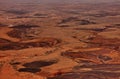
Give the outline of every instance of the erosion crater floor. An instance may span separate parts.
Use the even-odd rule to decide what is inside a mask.
[[[107,3],[95,4],[81,3],[71,4],[67,3],[59,4],[55,3],[55,5],[49,4],[44,5],[37,3],[31,4],[31,3],[11,5],[10,4],[6,5],[0,5],[0,62],[0,79],[120,79],[120,9],[120,2],[116,3]]]

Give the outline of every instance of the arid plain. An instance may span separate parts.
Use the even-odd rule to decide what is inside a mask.
[[[59,4],[50,4],[44,5],[37,3],[33,4],[16,4],[8,6],[9,5],[4,5],[0,4],[0,79],[120,79],[120,2],[116,3],[109,3],[89,4],[85,3],[85,4],[80,3],[72,4],[67,4],[63,3]]]

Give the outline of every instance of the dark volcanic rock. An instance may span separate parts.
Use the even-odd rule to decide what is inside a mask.
[[[73,21],[78,21],[80,20],[76,17],[71,17],[64,19],[58,24],[61,24]]]
[[[10,13],[18,15],[21,15],[29,13],[28,11],[22,10],[18,10],[10,9],[12,10],[7,10],[4,12],[9,13]]]
[[[24,24],[19,24],[21,25],[16,25],[10,28],[22,29],[30,28],[34,27],[32,28],[36,27],[40,27],[38,25],[34,25]]]
[[[82,25],[94,24],[96,24],[96,22],[94,22],[87,20],[80,20],[79,24]]]
[[[11,26],[13,27],[10,27],[14,29],[6,34],[8,34],[8,36],[21,39],[31,39],[35,38],[35,36],[40,32],[36,32],[36,29],[40,27],[41,26],[35,25],[31,25],[33,24],[29,25],[31,24],[18,24],[20,25]],[[30,36],[31,35],[33,36]]]
[[[22,72],[28,72],[35,73],[40,71],[42,69],[32,68],[21,68],[17,71]]]
[[[49,61],[35,61],[28,63],[23,64],[23,66],[26,68],[21,68],[17,71],[22,72],[29,72],[33,73],[40,72],[42,70],[40,68],[42,67],[51,65],[57,63],[57,61],[53,60]]]
[[[0,38],[0,45],[5,45],[10,43],[12,42],[6,39]]]
[[[82,63],[84,65],[99,64],[102,64],[106,63],[110,64],[119,63],[120,59],[119,56],[120,56],[119,52],[111,49],[105,48],[103,48],[99,50],[84,51],[80,50],[75,52],[73,51],[66,51],[61,54],[63,56],[65,56],[74,60],[79,63]]]
[[[60,25],[57,27],[71,27],[68,25]]]
[[[28,63],[23,64],[23,66],[27,67],[28,68],[38,68],[51,65],[56,63],[58,61],[53,61],[55,60],[51,61],[36,61]]]
[[[35,16],[47,16],[47,14],[36,13],[36,14],[33,15]]]
[[[73,72],[69,73],[67,73],[53,77],[47,79],[89,79],[87,78],[92,79],[119,79],[120,75],[120,71],[119,73],[120,68],[120,64],[99,64],[101,65],[96,65],[84,66],[80,66],[76,68],[78,69],[74,69]]]
[[[120,75],[120,73],[116,73],[106,72],[92,71],[88,72],[85,72],[81,73],[77,72],[79,73],[75,72],[77,73],[69,73],[62,75],[51,78],[47,78],[50,79],[89,79],[87,78],[92,79],[119,79]]]
[[[33,42],[24,43],[14,42],[7,42],[7,44],[3,43],[5,44],[0,44],[0,50],[17,50],[29,48],[38,47],[50,47],[55,46],[60,43],[61,43],[61,40],[55,39],[56,38],[52,38],[48,39],[44,39],[39,41]]]
[[[91,44],[91,46],[95,46],[98,47],[96,46],[101,47],[106,47],[116,50],[118,50],[119,52],[120,48],[120,39],[112,39],[104,38],[100,36],[95,36],[97,37],[93,37],[92,39],[86,41],[85,39],[86,43]]]
[[[75,28],[75,30],[85,30],[89,31],[102,32],[104,31],[108,28],[104,27],[106,28]]]

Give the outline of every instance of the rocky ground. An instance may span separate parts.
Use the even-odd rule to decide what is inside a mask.
[[[120,7],[119,3],[107,4],[108,3],[104,4],[66,4],[58,4],[54,5],[48,4],[49,5],[33,4],[27,4],[15,5],[9,6],[1,5],[0,12],[0,79],[89,79],[120,79],[120,13],[119,9]]]

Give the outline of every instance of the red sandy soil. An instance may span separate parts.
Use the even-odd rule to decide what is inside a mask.
[[[78,4],[72,5],[68,4],[50,5],[52,4],[45,5],[35,4],[31,6],[30,4],[23,4],[25,5],[19,4],[21,5],[14,5],[9,7],[0,8],[0,79],[89,79],[120,79],[120,12],[119,10],[120,6],[117,4],[102,4],[104,5],[98,4],[97,6],[93,4]],[[0,5],[2,7],[5,5]],[[11,7],[16,7],[12,9]]]

